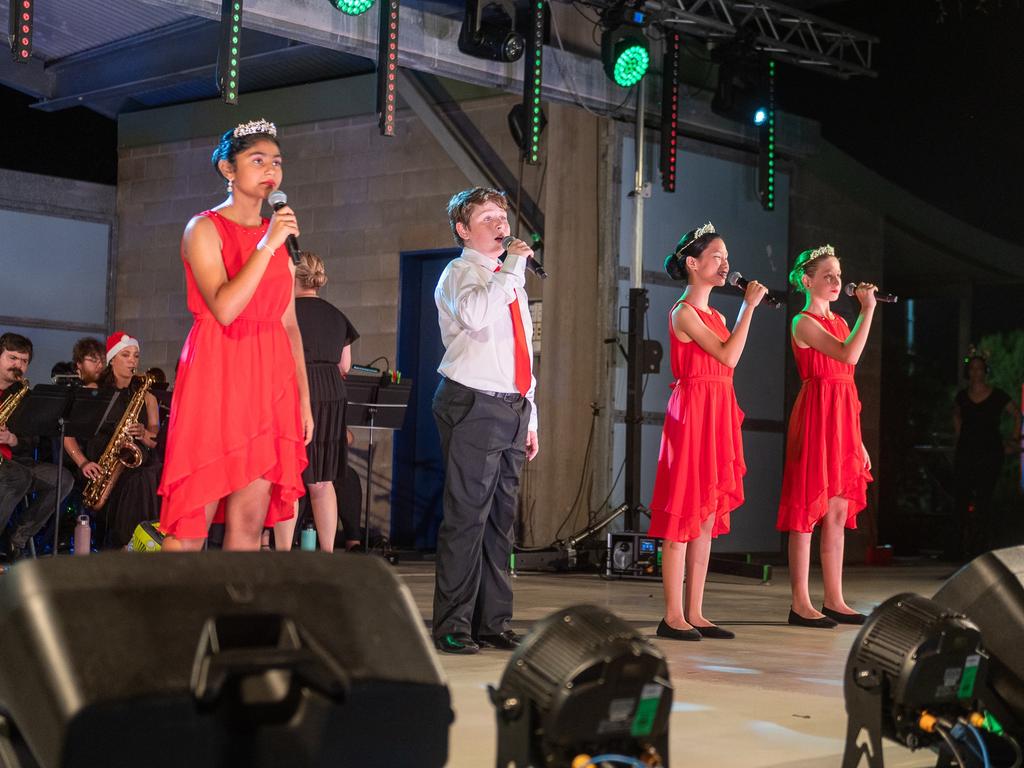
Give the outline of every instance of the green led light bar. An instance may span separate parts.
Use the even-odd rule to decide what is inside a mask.
[[[776,65],[774,61],[768,61],[765,82],[768,106],[767,118],[759,129],[759,148],[758,181],[759,197],[764,210],[771,211],[775,209],[776,139],[776,122],[775,85]]]
[[[217,77],[218,90],[224,103],[238,104],[240,77],[240,59],[243,9],[241,0],[223,0],[221,12],[221,25],[220,30],[221,40],[218,54]]]
[[[522,113],[525,117],[524,133],[520,144],[523,158],[528,164],[535,165],[540,164],[541,150],[541,134],[546,124],[546,119],[542,107],[543,53],[547,7],[547,0],[532,0],[529,5],[528,28],[525,35],[526,53],[524,60],[524,75]]]

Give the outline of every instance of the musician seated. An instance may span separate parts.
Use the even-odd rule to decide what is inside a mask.
[[[58,495],[62,501],[71,489],[74,478],[68,473],[63,474],[59,493],[57,488],[58,468],[53,464],[36,461],[39,440],[37,436],[18,435],[8,430],[6,422],[21,408],[32,407],[27,398],[20,401],[10,414],[5,413],[4,403],[10,398],[16,398],[23,387],[29,386],[25,374],[32,358],[33,348],[30,339],[18,334],[6,333],[0,336],[0,530],[4,536],[0,552],[9,562],[21,557],[28,540],[41,529],[55,509]],[[31,502],[14,516],[15,509],[31,493]],[[13,515],[13,524],[7,529]]]
[[[137,419],[126,425],[125,434],[139,449],[142,455],[142,464],[134,468],[125,468],[113,485],[108,500],[91,511],[96,527],[96,541],[104,548],[124,548],[131,540],[135,527],[142,521],[159,519],[159,503],[157,493],[162,466],[153,456],[159,426],[158,405],[154,396],[147,391]],[[112,446],[118,425],[138,390],[138,379],[133,378],[139,366],[140,345],[138,340],[122,332],[116,332],[108,338],[105,358],[107,366],[98,381],[99,390],[118,395],[96,435],[82,445],[74,438],[65,438],[65,450],[78,467],[86,482],[100,479],[103,474],[102,462],[112,461]]]
[[[73,348],[72,359],[84,387],[89,388],[96,388],[100,377],[106,366],[104,343],[93,337],[83,337],[76,342]]]

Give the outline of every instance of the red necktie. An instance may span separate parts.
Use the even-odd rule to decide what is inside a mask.
[[[513,330],[514,344],[515,384],[516,388],[521,395],[525,397],[531,386],[531,362],[526,340],[526,334],[518,302],[518,293],[515,291],[515,298],[508,305],[510,312]],[[500,265],[493,271],[497,272],[501,269]]]

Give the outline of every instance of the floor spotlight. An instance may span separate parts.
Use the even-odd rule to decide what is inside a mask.
[[[844,694],[849,722],[842,768],[855,768],[865,764],[871,768],[883,767],[882,737],[915,749],[925,747],[947,747],[955,758],[958,754],[953,731],[962,721],[970,723],[978,711],[978,692],[983,684],[989,663],[978,627],[963,615],[947,609],[926,598],[909,593],[893,596],[877,608],[862,627],[851,649],[844,676]]]
[[[1024,655],[1021,651],[1021,641],[1024,636],[1024,545],[992,551],[979,556],[952,576],[934,595],[935,602],[950,610],[964,613],[980,628],[985,648],[990,658],[986,689],[982,694],[985,709],[993,713],[1007,731],[1019,740],[1024,740]]]
[[[515,0],[468,0],[465,15],[458,40],[459,50],[468,55],[479,58],[512,63],[522,57],[525,49],[524,36],[515,30],[516,8]]]
[[[538,622],[511,657],[498,688],[488,687],[496,711],[498,738],[496,764],[522,766],[591,766],[599,758],[605,762],[642,764],[653,767],[668,765],[668,724],[673,694],[665,657],[630,625],[602,608],[586,605],[563,609]]]

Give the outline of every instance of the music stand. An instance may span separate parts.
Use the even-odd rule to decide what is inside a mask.
[[[409,379],[396,383],[391,381],[385,376],[369,376],[349,375],[346,379],[347,398],[346,417],[347,427],[369,430],[368,443],[366,481],[364,503],[365,548],[370,552],[370,501],[372,493],[372,470],[374,454],[374,433],[381,430],[395,431],[402,428],[413,381]]]
[[[53,557],[58,554],[60,505],[63,500],[58,493],[62,484],[64,437],[83,439],[93,437],[105,421],[119,392],[64,385],[37,384],[13,414],[8,426],[13,433],[33,437],[59,437],[59,454],[53,458],[58,469],[54,524]],[[24,407],[31,401],[31,408]]]

